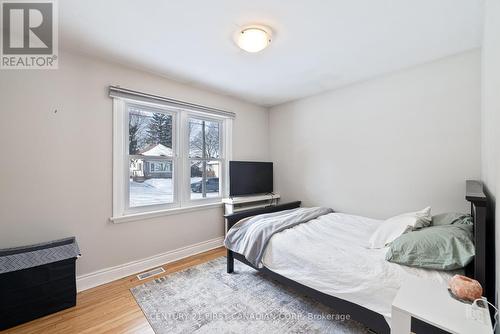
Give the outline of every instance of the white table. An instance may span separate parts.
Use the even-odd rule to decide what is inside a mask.
[[[487,325],[475,320],[467,319],[466,314],[466,304],[458,301],[451,297],[447,290],[447,286],[440,283],[415,277],[404,282],[392,304],[391,334],[407,334],[411,332],[411,319],[416,318],[441,329],[454,334],[493,334],[490,317],[487,316]]]

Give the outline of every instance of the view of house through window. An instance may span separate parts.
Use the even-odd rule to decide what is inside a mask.
[[[133,212],[162,209],[162,207],[189,206],[189,202],[222,197],[222,171],[224,167],[224,156],[222,152],[222,128],[223,120],[216,118],[194,116],[186,111],[178,110],[160,109],[138,104],[126,104],[126,112],[128,119],[128,157],[125,157],[128,165],[128,184],[125,195],[125,210],[129,209]],[[178,141],[183,143],[180,147]]]
[[[174,167],[173,158],[173,115],[160,112],[153,112],[135,107],[129,106],[129,193],[129,207],[136,207],[172,203],[174,199],[173,195],[173,171]]]

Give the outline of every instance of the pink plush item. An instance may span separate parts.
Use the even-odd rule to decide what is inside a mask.
[[[481,298],[483,290],[480,284],[477,280],[472,279],[462,275],[456,275],[449,281],[449,287],[452,293],[458,298],[462,300],[467,300],[471,302],[479,298]]]

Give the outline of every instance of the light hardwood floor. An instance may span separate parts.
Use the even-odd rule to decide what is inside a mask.
[[[62,333],[66,334],[79,333],[126,333],[155,334],[136,302],[129,289],[135,286],[157,278],[166,273],[145,280],[139,281],[135,275],[131,276],[91,289],[82,292],[77,295],[77,305],[74,307],[1,332],[2,334],[11,333],[15,334],[24,333],[48,333],[53,334]],[[163,267],[167,274],[185,269],[214,259],[225,255],[225,249],[221,247],[207,252],[192,256],[182,260],[164,265]]]

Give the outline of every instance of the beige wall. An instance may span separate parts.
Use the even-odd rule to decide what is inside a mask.
[[[301,199],[308,205],[318,205],[327,206],[339,211],[382,218],[431,205],[435,213],[442,211],[468,211],[464,196],[465,179],[480,177],[480,52],[476,50],[430,63],[308,98],[271,108],[270,113],[271,158],[275,163],[276,187],[285,199]]]
[[[113,224],[108,221],[112,211],[112,101],[107,95],[107,86],[111,84],[237,112],[234,125],[233,159],[275,160],[276,189],[287,199],[301,199],[308,205],[326,205],[342,211],[377,217],[385,217],[402,211],[418,209],[430,203],[436,211],[467,209],[463,196],[463,180],[480,176],[480,53],[473,51],[305,99],[275,107],[270,111],[238,100],[167,80],[162,77],[84,56],[68,53],[61,54],[59,71],[0,71],[0,137],[3,153],[0,181],[0,248],[25,244],[74,235],[78,238],[83,256],[78,262],[78,275],[140,259],[218,237],[223,235],[222,209],[212,209],[121,224]]]
[[[498,190],[500,189],[500,82],[500,2],[497,0],[487,0],[485,8],[485,19],[483,45],[482,72],[483,76],[482,87],[482,176],[491,194],[497,197]],[[495,237],[496,241],[496,267],[497,273],[496,284],[497,292],[500,285],[500,277],[499,273],[500,265],[500,228],[498,223],[500,220],[500,211],[497,210],[496,217]]]
[[[110,84],[237,112],[233,130],[233,159],[268,160],[268,110],[250,104],[174,82],[158,76],[75,54],[61,53],[59,70],[0,71],[0,139],[3,157],[0,178],[0,248],[26,244],[75,235],[79,242],[83,256],[78,262],[78,275],[140,259],[218,237],[223,235],[222,209],[212,209],[123,224],[112,224],[108,220],[112,213],[112,101],[107,95],[107,88]]]

